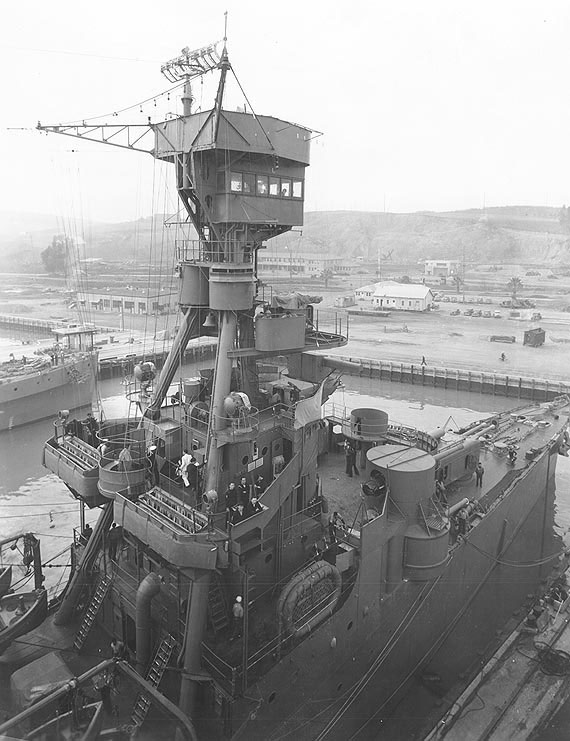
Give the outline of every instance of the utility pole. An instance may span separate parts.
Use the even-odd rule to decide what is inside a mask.
[[[465,244],[463,241],[462,246],[462,268],[463,292],[463,303],[465,303],[465,249]]]

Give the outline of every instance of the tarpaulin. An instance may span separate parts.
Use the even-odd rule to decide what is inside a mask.
[[[42,697],[60,687],[72,679],[73,675],[66,664],[56,652],[51,652],[16,671],[11,676],[10,683],[12,695],[20,708],[25,709]]]
[[[303,308],[309,304],[319,303],[323,300],[323,296],[317,296],[299,293],[300,292],[292,292],[290,293],[273,295],[271,305],[274,309],[278,307],[289,310],[294,310]]]

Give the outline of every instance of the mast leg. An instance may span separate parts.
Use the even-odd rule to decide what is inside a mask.
[[[160,408],[182,359],[189,340],[200,335],[201,308],[189,307],[182,317],[181,324],[173,343],[172,348],[161,371],[151,402],[145,412],[144,416],[152,418],[158,416]]]
[[[195,716],[196,704],[196,698],[199,682],[191,677],[198,675],[201,671],[200,659],[201,655],[201,646],[206,620],[208,597],[211,575],[211,571],[198,571],[192,583],[191,594],[189,600],[185,632],[185,645],[183,669],[181,680],[179,706],[183,713],[190,717]]]
[[[237,318],[233,311],[222,311],[219,316],[220,325],[212,399],[210,414],[210,434],[208,447],[207,466],[205,485],[205,491],[212,489],[218,491],[218,485],[219,473],[222,461],[223,447],[217,447],[216,433],[225,428],[226,424],[224,408],[224,401],[230,392],[231,386],[232,361],[228,356],[228,352],[232,349],[236,335]]]

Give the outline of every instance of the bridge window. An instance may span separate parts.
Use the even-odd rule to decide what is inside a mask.
[[[263,175],[257,175],[257,195],[268,195],[268,177]]]
[[[303,195],[303,181],[298,179],[284,178],[247,172],[229,172],[229,192],[284,198],[294,198],[301,199]],[[228,185],[223,171],[218,171],[217,176],[217,192],[227,192]]]
[[[253,194],[255,191],[255,175],[251,173],[243,173],[243,193]]]

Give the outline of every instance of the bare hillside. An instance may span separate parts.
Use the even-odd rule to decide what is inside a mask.
[[[423,212],[404,214],[347,211],[311,212],[306,214],[304,227],[273,240],[269,245],[375,260],[379,257],[388,256],[399,263],[414,263],[426,259],[459,259],[474,263],[570,264],[570,221],[567,209],[514,206],[441,213]],[[81,257],[133,263],[160,262],[164,264],[172,260],[175,230],[162,230],[163,215],[156,215],[139,221],[114,224],[92,224],[68,227],[79,240]],[[41,252],[62,229],[53,216],[27,214],[13,215],[0,213],[0,254],[5,269],[41,269]]]

